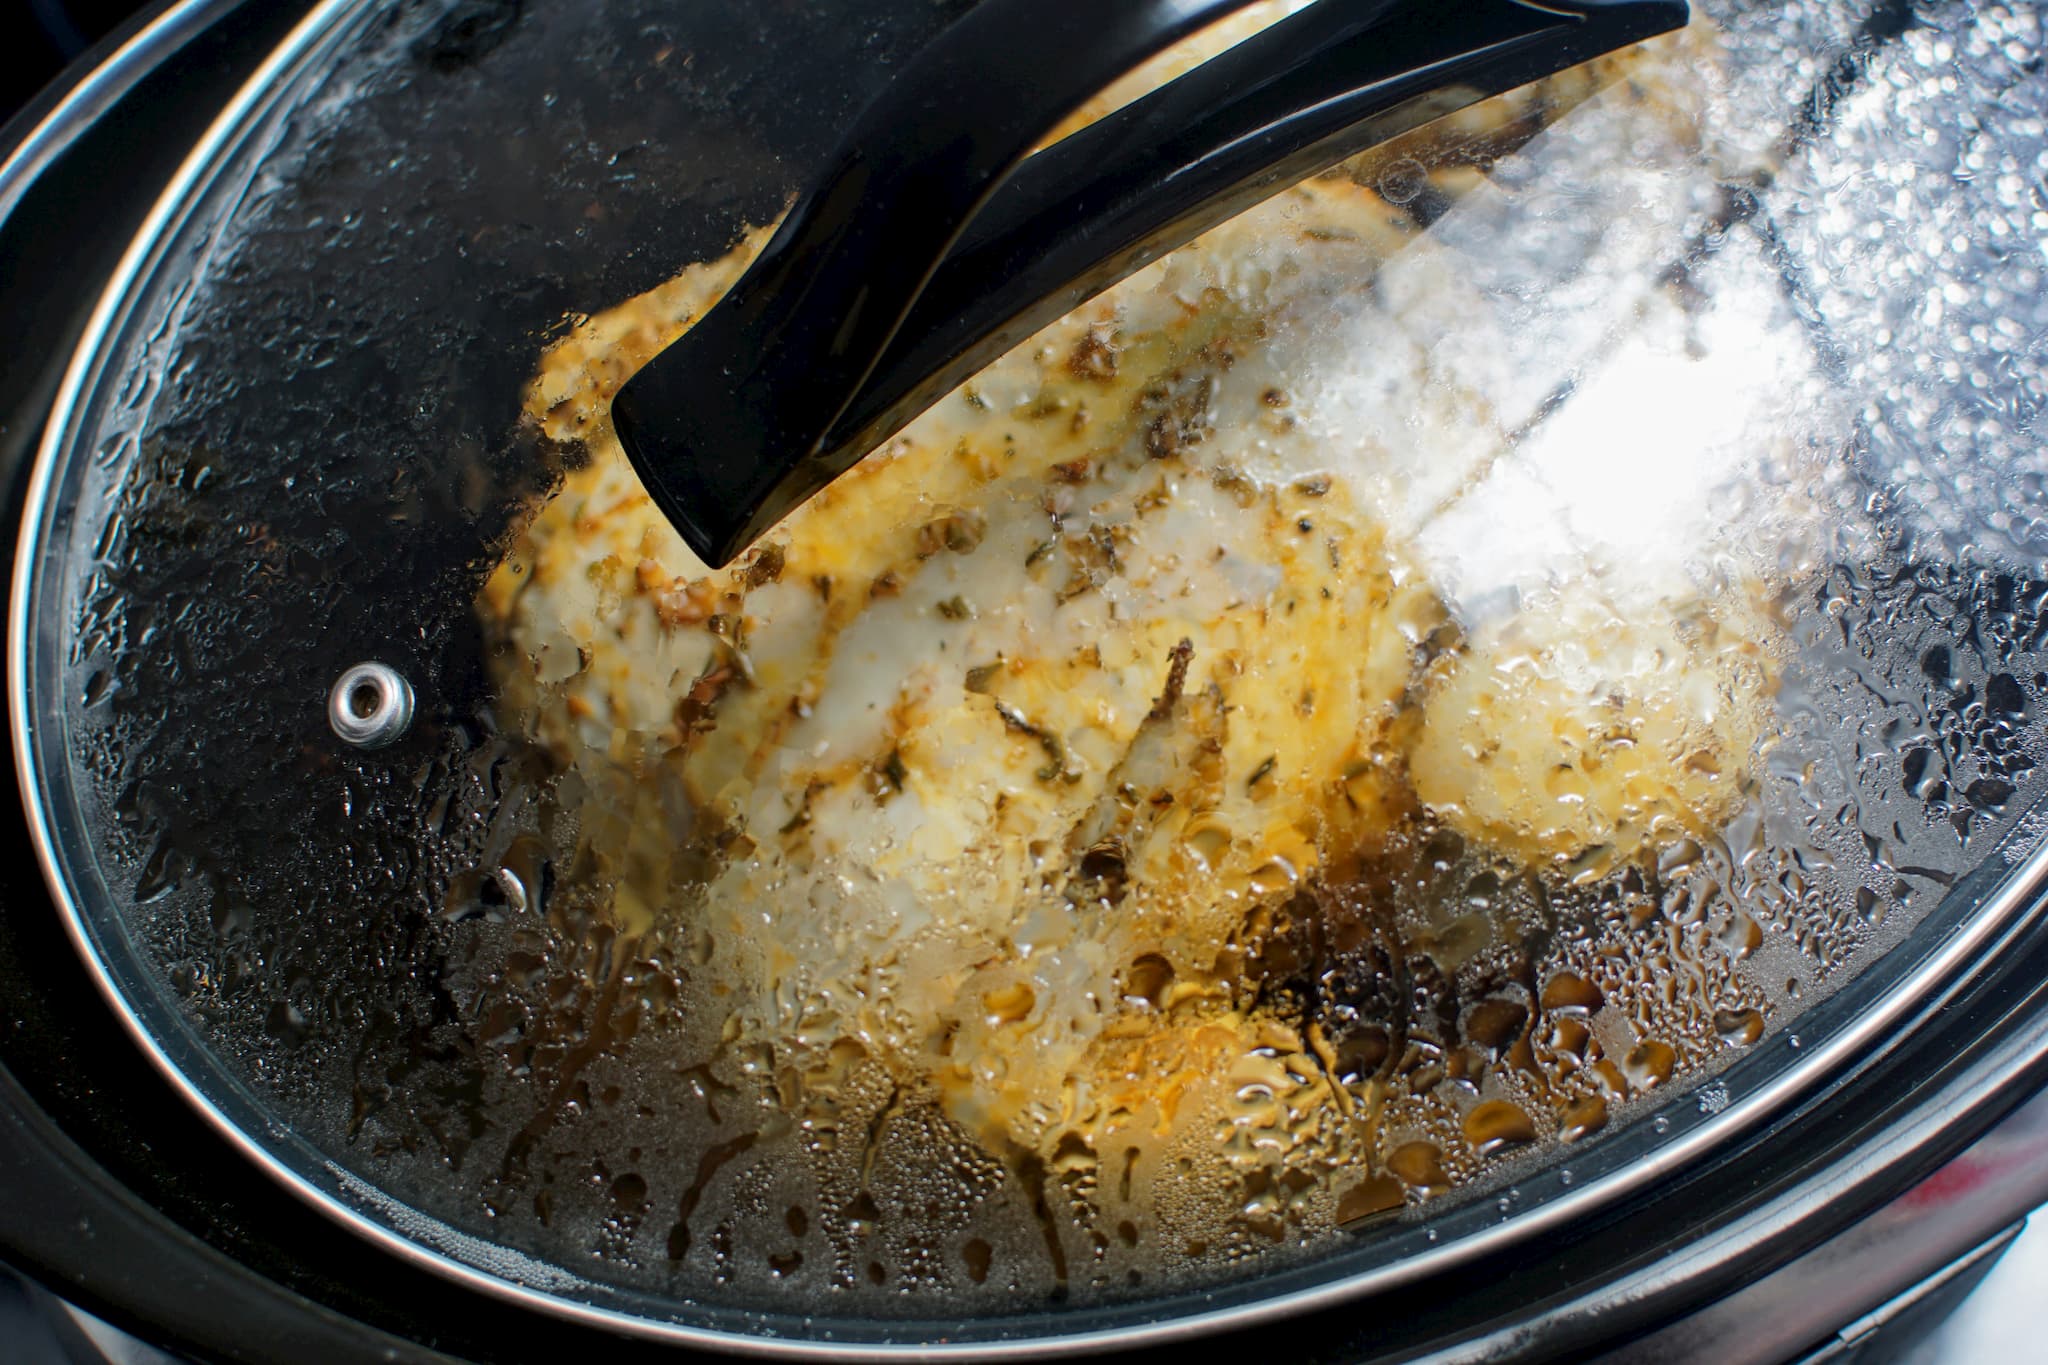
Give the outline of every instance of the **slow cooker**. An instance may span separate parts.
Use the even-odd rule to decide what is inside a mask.
[[[885,448],[715,569],[644,508],[622,559],[594,500],[632,478],[605,405],[733,284],[875,98],[974,5],[187,3],[118,34],[8,127],[0,209],[14,354],[2,381],[15,570],[9,747],[21,794],[4,926],[4,1260],[93,1314],[198,1358],[973,1357],[1280,1348],[1316,1359],[1870,1358],[1969,1286],[2048,1187],[2035,1091],[2048,1065],[2038,721],[2047,680],[2039,474],[2048,338],[2042,16],[2032,5],[1705,2],[1682,33],[1450,99],[1260,190],[1272,196],[1034,317],[959,390],[867,433]],[[835,609],[873,633],[887,688],[944,653],[952,682],[842,782],[818,755],[863,721],[777,672],[816,661],[777,630]],[[1340,728],[1376,736],[1354,760],[1301,739],[1395,606],[1394,685]],[[948,816],[978,832],[1083,810],[1085,838],[917,844]],[[1258,33],[1247,27],[1079,113],[1103,122]],[[1033,649],[1071,622],[1093,672],[1032,693]],[[1209,805],[1130,759],[1178,726]],[[1253,839],[1241,821],[1278,801],[1324,814]],[[722,736],[781,738],[711,785]],[[1140,526],[1200,508],[1201,556]],[[1553,678],[1606,717],[1592,747]],[[1249,908],[1200,940],[1218,886]],[[1321,6],[1252,7],[1272,34]],[[1085,692],[1095,721],[1044,721]],[[1556,705],[1532,747],[1513,724]],[[1528,792],[1568,813],[1522,820]]]

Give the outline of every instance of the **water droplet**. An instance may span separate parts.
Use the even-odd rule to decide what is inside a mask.
[[[1750,1046],[1761,1038],[1765,1025],[1762,1013],[1752,1007],[1738,1010],[1720,1010],[1715,1013],[1712,1022],[1717,1034],[1726,1045],[1733,1047]]]
[[[1379,194],[1391,204],[1406,205],[1418,198],[1427,186],[1428,174],[1426,167],[1413,158],[1402,158],[1389,166],[1381,176],[1378,185]]]

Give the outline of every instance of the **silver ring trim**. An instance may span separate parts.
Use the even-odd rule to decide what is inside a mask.
[[[396,741],[409,728],[414,712],[414,694],[407,680],[394,669],[382,663],[368,662],[353,666],[341,675],[329,692],[326,717],[333,732],[346,743],[362,749],[379,749]],[[367,709],[358,707],[358,698],[367,693],[372,701]]]
[[[177,1067],[110,976],[54,848],[30,735],[35,716],[27,692],[29,588],[57,465],[95,358],[153,248],[208,167],[283,73],[363,0],[322,0],[257,70],[198,142],[152,210],[115,272],[78,343],[49,416],[26,500],[10,595],[8,705],[21,792],[39,865],[70,936],[107,1003],[170,1084],[242,1155],[292,1194],[393,1255],[489,1295],[614,1333],[752,1358],[873,1361],[1004,1360],[1074,1356],[1115,1348],[1191,1343],[1211,1333],[1265,1323],[1388,1290],[1501,1250],[1532,1235],[1560,1227],[1632,1192],[1657,1184],[1821,1084],[1910,1014],[1936,1008],[1961,987],[1956,974],[1978,956],[2033,927],[2016,920],[2048,873],[2048,845],[2037,847],[1948,939],[1879,1002],[1827,1041],[1804,1049],[1804,1059],[1646,1157],[1494,1226],[1402,1260],[1303,1290],[1129,1328],[1027,1338],[911,1344],[775,1338],[653,1320],[507,1280],[404,1237],[314,1184],[227,1116]],[[329,1161],[338,1186],[363,1188],[360,1178]],[[406,1209],[410,1217],[440,1228],[440,1220]],[[450,1241],[474,1240],[448,1228]]]

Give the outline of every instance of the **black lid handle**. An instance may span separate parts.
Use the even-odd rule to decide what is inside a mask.
[[[1686,0],[1322,0],[1036,155],[1026,153],[1064,118],[1127,71],[1252,0],[984,0],[916,56],[853,123],[820,182],[802,198],[752,266],[721,302],[621,388],[611,410],[624,448],[655,501],[704,561],[718,566],[968,377],[1049,322],[1278,189],[1434,118],[1687,22]]]

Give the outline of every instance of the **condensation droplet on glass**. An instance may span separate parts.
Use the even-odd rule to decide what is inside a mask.
[[[1427,170],[1421,163],[1411,158],[1402,158],[1388,167],[1381,177],[1377,187],[1382,198],[1395,205],[1405,205],[1413,201],[1422,193],[1427,183]]]

